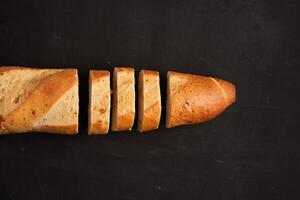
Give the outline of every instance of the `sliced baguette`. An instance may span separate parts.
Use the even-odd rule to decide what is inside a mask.
[[[35,131],[36,132],[48,132],[53,133],[76,134],[78,131],[78,114],[79,110],[78,83],[77,69],[39,69],[19,67],[0,67],[0,134],[18,133]]]
[[[159,78],[159,72],[155,71],[145,70],[141,70],[139,74],[139,105],[138,128],[139,132],[141,132],[153,130],[158,128],[160,120],[161,114],[161,98]]]
[[[112,131],[120,131],[131,130],[134,123],[135,113],[135,85],[134,68],[126,67],[117,67],[114,69],[113,82],[113,94],[112,117]]]
[[[108,133],[109,129],[110,117],[111,97],[110,82],[110,72],[105,70],[91,70],[89,76],[89,116],[88,133],[89,135],[104,134]]]
[[[169,128],[181,125],[201,123],[212,119],[216,117],[220,114],[230,105],[235,102],[236,96],[235,86],[232,84],[224,80],[208,77],[198,75],[186,74],[169,71],[167,75],[167,100],[166,127]]]

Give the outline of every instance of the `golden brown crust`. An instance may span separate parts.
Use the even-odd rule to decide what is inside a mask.
[[[151,76],[152,75],[156,77],[157,76],[159,76],[159,72],[158,71],[148,70],[141,70],[142,73],[144,73],[144,75],[150,75]]]
[[[1,116],[2,120],[0,127],[0,134],[7,132],[15,133],[20,132],[28,132],[33,130],[38,131],[43,131],[48,132],[47,128],[39,129],[39,127],[35,127],[35,123],[39,121],[46,114],[51,110],[54,104],[58,101],[60,97],[76,84],[78,79],[77,76],[77,70],[73,69],[66,69],[56,73],[52,73],[41,80],[37,86],[16,109],[6,114]],[[28,70],[28,73],[32,73],[31,69],[27,68],[17,67],[8,67],[5,69],[10,70],[15,69]],[[68,133],[71,131],[76,134],[77,130],[70,130],[64,129],[60,130],[58,129],[54,129],[61,133]],[[49,128],[49,132],[53,132],[53,130]],[[25,84],[23,87],[27,87]]]
[[[16,69],[16,67],[7,67],[3,66],[1,67],[0,68],[0,75],[3,75],[4,73],[5,72]]]
[[[120,131],[131,130],[134,123],[135,113],[135,89],[134,87],[135,83],[134,72],[134,68],[128,67],[117,67],[114,69],[113,86],[113,98],[112,121],[112,127],[111,127],[113,131]]]
[[[15,69],[27,69],[29,68],[17,66],[0,66],[0,71],[7,71]]]
[[[43,69],[37,68],[22,67],[20,66],[0,66],[0,74],[6,72],[4,73],[14,70],[41,70]]]
[[[117,72],[125,72],[134,73],[134,68],[130,66],[126,66],[122,67],[116,67],[113,69]]]
[[[168,128],[173,127],[180,125],[201,123],[212,119],[216,117],[220,114],[230,105],[235,101],[235,89],[234,85],[226,81],[198,75],[185,74],[174,72],[168,72],[168,83],[169,91],[167,103],[167,118],[166,125]]]
[[[106,70],[90,70],[91,75],[92,77],[92,81],[96,81],[102,78],[103,77],[110,76],[110,72]]]
[[[226,91],[225,93],[227,104],[229,104],[229,105],[235,102],[236,100],[236,90],[235,86],[231,83],[227,81],[215,78],[214,78],[221,86],[222,87],[224,91]]]
[[[98,121],[96,122],[91,124],[90,126],[89,135],[107,134],[108,130],[107,127],[110,125],[107,123],[102,121]]]
[[[153,130],[158,128],[160,120],[161,114],[161,98],[159,80],[159,72],[155,71],[145,70],[141,70],[139,76],[139,111],[138,130],[141,132]]]
[[[140,128],[140,132],[148,131],[153,130],[158,128],[160,120],[161,106],[159,102],[157,102],[157,103],[151,106],[150,108],[146,109],[144,113],[145,113],[143,123],[141,127]]]
[[[75,125],[58,126],[54,126],[46,125],[39,127],[36,131],[35,129],[32,131],[44,132],[51,133],[55,133],[59,134],[61,133],[68,134],[72,135],[70,134],[77,134],[78,129],[78,125],[74,124]]]
[[[6,116],[6,123],[4,124],[9,130],[13,132],[30,131],[32,128],[32,124],[39,119],[46,113],[47,113],[55,102],[69,89],[74,85],[76,80],[74,75],[75,71],[73,70],[66,70],[49,76],[42,81],[35,90],[31,93],[23,104],[15,110]]]
[[[0,117],[0,135],[3,134],[8,134],[9,132],[4,125],[5,120],[3,116],[1,114]]]
[[[114,129],[114,131],[120,131],[131,130],[131,129],[133,125],[133,120],[135,116],[135,113],[133,112],[128,113],[123,115],[118,116],[118,118],[117,129]]]

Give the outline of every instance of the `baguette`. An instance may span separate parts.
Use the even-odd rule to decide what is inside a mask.
[[[138,128],[139,132],[147,131],[157,129],[159,125],[161,114],[161,98],[160,89],[159,76],[159,72],[155,71],[145,70],[141,70],[139,74],[139,111]]]
[[[78,77],[76,69],[39,69],[19,67],[0,67],[0,134],[31,132],[46,132],[53,133],[76,134],[78,131]]]
[[[117,67],[114,69],[113,82],[113,94],[112,117],[112,131],[120,131],[131,130],[134,123],[135,113],[135,85],[134,68],[126,67]]]
[[[104,134],[108,133],[110,120],[110,109],[111,101],[110,78],[110,72],[105,70],[90,70],[89,83],[89,122],[88,131],[89,135],[100,134]]]
[[[166,127],[169,128],[181,125],[201,123],[212,119],[216,117],[220,114],[230,105],[235,102],[236,96],[235,86],[227,81],[215,78],[207,77],[196,75],[186,74],[169,71],[167,75],[167,100]]]

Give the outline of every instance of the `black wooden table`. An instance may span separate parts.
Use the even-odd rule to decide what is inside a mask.
[[[120,1],[28,0],[24,1],[10,0],[0,0],[0,65],[16,65],[38,67],[78,67],[80,79],[80,133],[76,136],[69,136],[42,134],[29,134],[0,137],[0,199],[73,199],[227,199],[231,200],[262,199],[299,199],[300,184],[299,111],[299,14],[299,1],[243,0],[153,1]],[[168,70],[207,75],[222,78],[237,84],[237,102],[216,119],[202,125],[186,126],[170,129],[164,127],[164,114],[160,129],[147,134],[139,134],[135,131],[129,132],[111,133],[107,136],[93,137],[87,135],[88,69],[110,69],[118,65],[123,66],[133,65],[138,70],[144,68],[160,71],[163,100],[165,102],[165,75]]]

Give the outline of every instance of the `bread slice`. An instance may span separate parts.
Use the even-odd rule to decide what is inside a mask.
[[[114,69],[113,82],[113,94],[112,117],[112,131],[120,131],[131,130],[134,123],[135,113],[135,84],[134,69],[130,67],[117,67]]]
[[[110,82],[110,72],[105,70],[91,70],[89,76],[89,114],[88,133],[89,135],[104,134],[108,133],[109,128],[110,116],[111,97]]]
[[[159,76],[159,72],[155,71],[145,70],[141,70],[139,74],[139,104],[138,129],[140,132],[153,130],[158,128],[160,120],[161,114],[161,98]]]
[[[166,127],[169,128],[181,125],[201,123],[212,119],[216,117],[220,114],[230,105],[235,101],[236,97],[236,93],[235,86],[227,81],[215,78],[207,77],[198,75],[186,74],[169,71],[167,75],[167,100]]]
[[[39,69],[19,67],[0,67],[0,134],[31,132],[31,131],[56,133],[73,134],[78,133],[78,114],[79,110],[78,83],[77,69]]]

